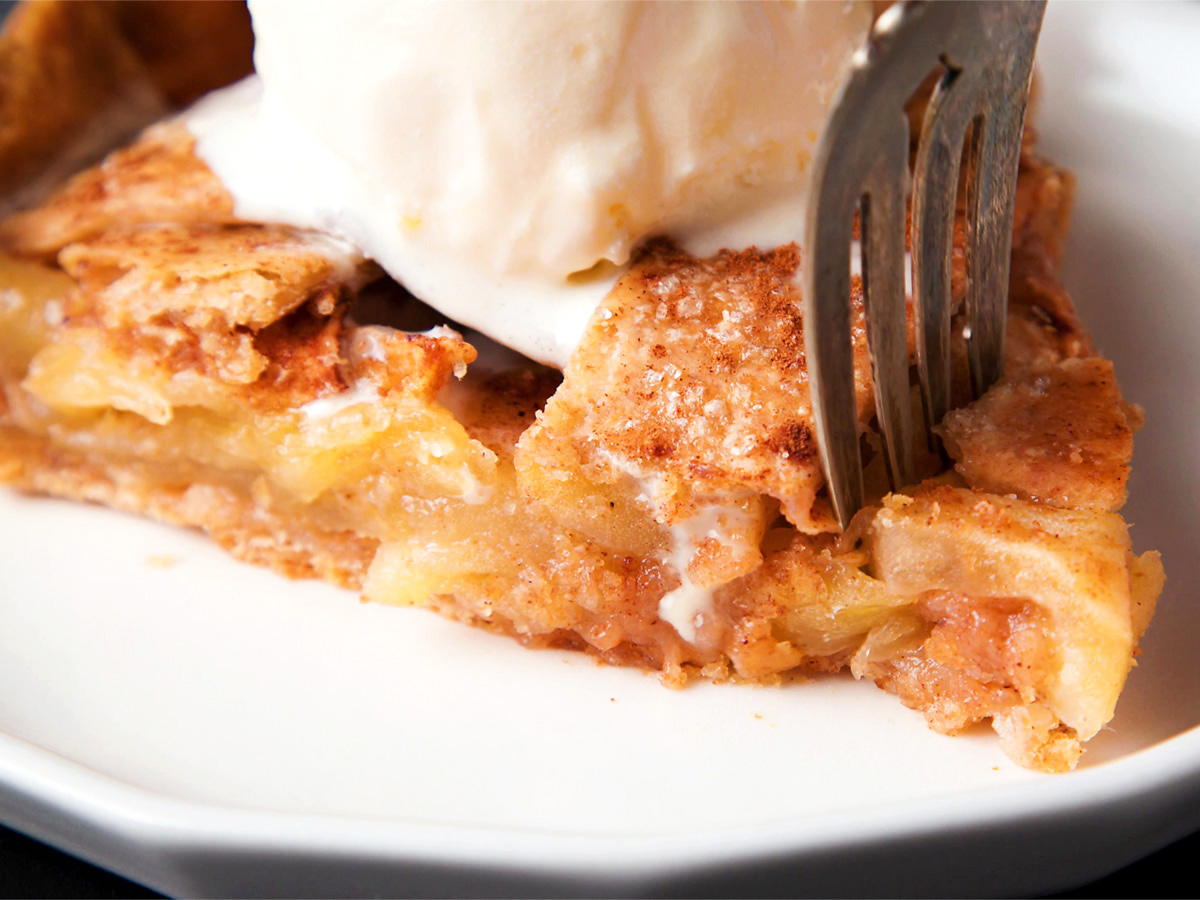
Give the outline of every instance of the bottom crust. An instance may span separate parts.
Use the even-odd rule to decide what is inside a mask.
[[[1,479],[24,491],[76,501],[97,504],[174,525],[200,529],[219,546],[241,561],[264,566],[292,579],[318,578],[345,588],[360,590],[380,541],[348,531],[332,532],[316,528],[301,518],[287,516],[256,505],[251,497],[226,485],[196,481],[169,486],[150,477],[136,462],[99,462],[55,446],[49,441],[0,427]]]

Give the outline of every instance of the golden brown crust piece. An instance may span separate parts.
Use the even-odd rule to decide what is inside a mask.
[[[994,493],[1010,494],[1064,508],[1116,511],[1124,504],[1133,446],[1133,431],[1127,418],[1111,363],[1103,358],[1068,359],[1052,367],[1033,371],[1025,381],[1004,380],[973,405],[951,412],[938,428],[958,471],[971,486]]]
[[[208,167],[194,154],[194,139],[183,123],[172,121],[152,126],[129,146],[111,154],[97,166],[77,174],[39,206],[17,214],[0,223],[0,247],[21,255],[50,261],[66,244],[92,239],[117,226],[160,223],[183,224],[236,224],[232,198]]]
[[[925,485],[910,496],[892,495],[871,519],[866,542],[876,575],[893,594],[927,598],[930,591],[948,591],[978,600],[1017,598],[1032,602],[1046,618],[1047,650],[1053,658],[1014,658],[1011,665],[1047,665],[1047,672],[1032,695],[1016,671],[993,670],[992,677],[1024,705],[1035,702],[1048,708],[1083,741],[1092,737],[1111,716],[1139,637],[1134,624],[1128,527],[1117,514],[1064,510],[1032,502],[943,485]],[[959,729],[966,721],[946,720],[947,729]],[[881,665],[886,672],[895,660]],[[926,709],[927,716],[942,714]]]
[[[101,2],[45,0],[21,4],[6,20],[0,36],[0,197],[5,197],[7,208],[34,200],[56,182],[180,104],[251,72],[252,36],[244,3]]]
[[[178,323],[196,331],[213,330],[224,332],[243,327],[257,332],[297,307],[319,287],[336,281],[357,281],[357,269],[373,270],[357,253],[323,237],[281,227],[259,226],[228,227],[163,225],[146,227],[117,227],[96,238],[67,246],[59,255],[59,264],[91,299],[100,319],[106,327]]]
[[[254,37],[249,12],[243,0],[109,0],[104,5],[120,33],[149,74],[150,79],[172,107],[181,108],[208,92],[249,75],[253,68]]]
[[[103,353],[124,361],[131,383],[141,378],[144,386],[128,402],[153,421],[166,421],[171,404],[162,393],[175,379],[149,375],[167,364],[174,371],[239,387],[240,400],[259,408],[295,400],[305,401],[303,390],[336,391],[343,386],[336,373],[337,335],[305,324],[327,318],[357,283],[375,276],[375,267],[330,239],[286,228],[257,226],[214,227],[209,225],[134,227],[121,225],[92,240],[69,245],[58,255],[63,268],[79,285],[63,299],[64,330],[57,351],[41,355],[29,371],[30,385],[62,384],[61,371],[76,358]],[[313,319],[289,315],[308,302],[324,309]],[[71,387],[85,396],[91,388],[77,379]],[[321,340],[333,342],[332,349],[319,350]],[[301,366],[299,347],[307,353]]]
[[[766,494],[780,501],[790,521],[803,530],[820,532],[831,527],[827,511],[812,509],[822,478],[814,439],[796,277],[799,260],[794,244],[769,253],[724,251],[709,260],[698,260],[666,244],[652,244],[599,308],[566,371],[566,381],[521,443],[518,465],[521,469],[588,469],[594,481],[618,482],[629,477],[654,476],[656,517],[667,526],[693,516],[715,496],[718,503],[749,494]],[[866,362],[860,291],[855,291],[854,333],[856,363]],[[858,367],[859,418],[869,418],[870,387],[865,364]]]
[[[8,196],[52,168],[51,178],[61,177],[93,154],[168,111],[163,98],[156,92],[132,49],[122,39],[111,17],[100,3],[24,3],[12,12],[0,34],[0,196]],[[53,168],[49,162],[65,157],[69,160]],[[103,135],[88,133],[102,127]],[[37,194],[37,187],[24,193]]]

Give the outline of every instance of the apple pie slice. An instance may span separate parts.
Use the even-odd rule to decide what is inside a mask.
[[[1020,178],[1005,378],[983,397],[953,413],[939,426],[953,464],[923,450],[920,484],[889,494],[874,430],[860,295],[855,298],[859,409],[873,500],[842,534],[829,513],[812,429],[794,249],[727,251],[699,260],[664,241],[650,242],[593,316],[584,339],[562,374],[466,334],[409,295],[350,245],[314,231],[237,219],[229,194],[196,156],[184,125],[166,121],[0,226],[0,475],[18,489],[101,503],[204,530],[239,558],[362,590],[371,601],[428,607],[540,647],[577,647],[610,662],[654,668],[673,686],[697,676],[772,683],[792,673],[848,671],[893,692],[944,733],[990,719],[1008,755],[1023,765],[1056,772],[1074,767],[1085,743],[1109,720],[1164,582],[1157,553],[1134,554],[1121,515],[1139,410],[1122,399],[1110,363],[1097,355],[1056,275],[1074,187],[1069,176],[1026,151]],[[966,391],[964,353],[958,347],[959,392]]]

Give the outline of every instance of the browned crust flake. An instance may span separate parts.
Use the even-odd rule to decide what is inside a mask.
[[[0,195],[10,202],[34,201],[56,182],[162,116],[207,91],[250,73],[253,36],[244,2],[205,2],[45,0],[20,4],[6,20],[0,33]]]

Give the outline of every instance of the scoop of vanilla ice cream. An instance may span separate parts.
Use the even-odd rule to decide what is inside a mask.
[[[665,233],[704,252],[726,245],[773,245],[800,238],[809,163],[836,89],[870,22],[870,8],[860,3],[405,2],[378,0],[298,3],[294,0],[251,0],[259,84],[241,86],[191,115],[199,150],[233,193],[240,213],[329,229],[352,240],[420,298],[457,319],[541,360],[562,365],[611,280],[611,264],[622,265],[645,238]]]

